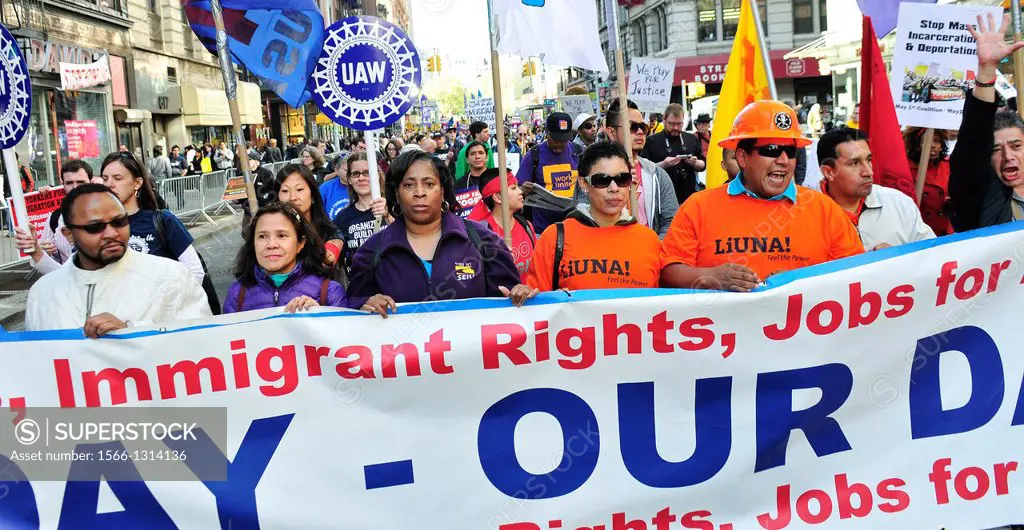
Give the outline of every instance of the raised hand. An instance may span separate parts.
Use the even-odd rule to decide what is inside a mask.
[[[977,55],[980,66],[986,66],[994,68],[1004,59],[1020,48],[1024,46],[1024,42],[1005,43],[1005,34],[1009,21],[1009,15],[1003,15],[1001,24],[997,27],[995,17],[989,12],[984,18],[981,14],[977,16],[977,29],[967,27],[976,42]]]

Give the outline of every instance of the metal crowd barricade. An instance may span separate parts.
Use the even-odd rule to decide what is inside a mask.
[[[186,175],[186,176],[167,178],[159,183],[159,192],[167,204],[167,208],[179,218],[195,215],[197,219],[204,210],[202,190],[202,181],[203,175]]]
[[[22,258],[16,246],[16,239],[13,227],[13,221],[5,200],[2,200],[2,204],[0,204],[0,272],[8,272],[11,267],[25,261],[27,258]],[[16,271],[20,273],[25,271]]]
[[[212,215],[218,215],[222,210],[226,208],[234,215],[239,215],[228,201],[222,200],[228,181],[235,176],[235,169],[228,169],[204,174],[202,182],[203,210],[202,215],[211,223],[216,224],[205,212],[211,208],[216,208]]]

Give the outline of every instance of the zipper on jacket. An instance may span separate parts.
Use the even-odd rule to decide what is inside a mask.
[[[274,302],[274,306],[276,307],[278,303],[279,297],[279,289],[276,288],[274,292],[274,298],[273,296]]]
[[[87,321],[92,315],[92,310],[94,297],[94,293],[96,284],[89,284],[87,290],[87,305],[86,312],[87,310],[86,319]]]

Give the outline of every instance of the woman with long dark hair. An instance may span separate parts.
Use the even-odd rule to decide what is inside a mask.
[[[343,244],[335,226],[328,218],[314,177],[310,169],[305,166],[296,164],[287,164],[278,173],[275,180],[275,190],[279,201],[289,204],[296,209],[315,231],[319,240],[323,242],[325,252],[324,257],[324,265],[331,269],[337,264]]]
[[[284,306],[286,311],[292,313],[320,306],[346,307],[347,300],[343,286],[330,280],[330,271],[323,263],[324,249],[313,227],[291,205],[275,202],[260,208],[248,226],[244,244],[238,255],[235,272],[236,281],[230,288],[224,301],[224,314]]]
[[[397,158],[403,146],[402,142],[400,140],[393,138],[386,143],[379,165],[382,174],[386,174],[392,162]]]
[[[220,314],[220,305],[201,258],[193,245],[194,239],[178,218],[170,211],[162,208],[154,189],[154,185],[145,168],[134,155],[128,152],[116,152],[108,155],[101,164],[101,175],[103,182],[120,200],[129,216],[130,228],[129,246],[139,252],[169,258],[180,262],[188,268],[196,282],[205,288],[213,314]]]
[[[318,148],[313,146],[307,146],[300,151],[300,160],[303,166],[309,169],[314,176],[315,181],[318,185],[323,183],[328,172],[325,158],[320,152]]]
[[[396,309],[396,303],[488,297],[510,297],[516,306],[538,292],[520,284],[520,277],[508,248],[498,236],[478,223],[462,219],[457,213],[459,205],[455,198],[453,181],[445,164],[423,151],[410,151],[399,156],[391,166],[385,180],[385,200],[395,221],[365,242],[354,256],[349,288],[350,306],[387,316],[389,309]]]

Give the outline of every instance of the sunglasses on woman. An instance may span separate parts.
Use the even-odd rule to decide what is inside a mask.
[[[129,219],[125,215],[106,222],[102,221],[92,223],[85,225],[66,224],[67,227],[71,229],[78,229],[94,235],[102,233],[108,225],[116,229],[120,229],[129,225]]]
[[[778,158],[784,153],[790,158],[795,158],[797,153],[797,147],[793,145],[788,145],[770,144],[768,145],[758,146],[754,148],[760,156],[768,158]]]
[[[585,179],[596,189],[603,189],[608,188],[613,181],[618,187],[623,188],[628,187],[631,183],[633,179],[629,171],[614,175],[609,175],[601,173],[597,173],[590,176]]]

